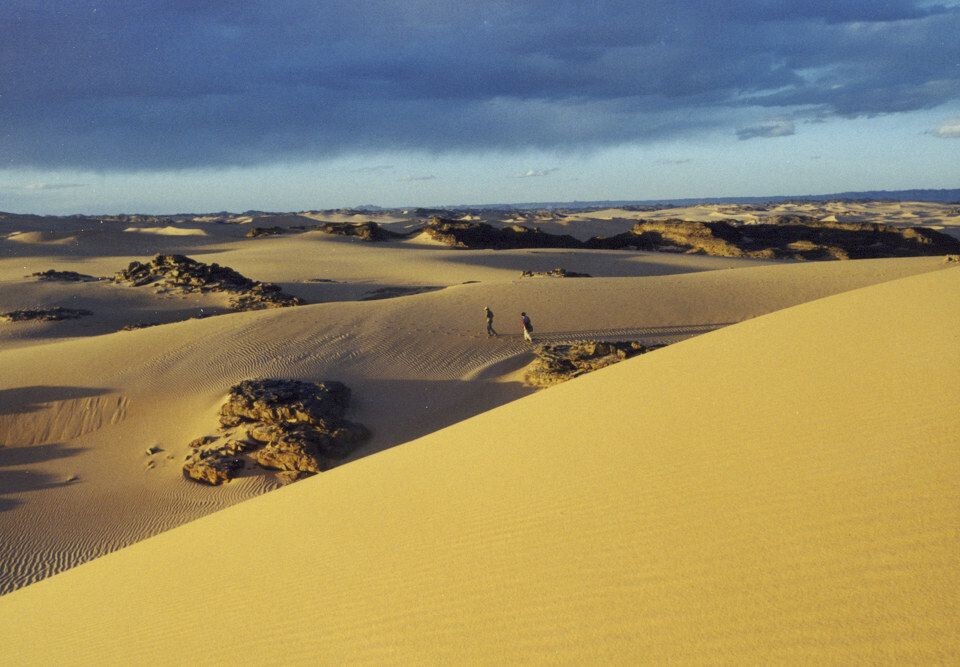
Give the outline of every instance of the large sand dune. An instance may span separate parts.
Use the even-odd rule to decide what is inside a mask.
[[[511,403],[438,432],[185,525],[0,599],[5,657],[27,663],[164,661],[169,662],[495,662],[523,660],[653,662],[956,662],[960,657],[959,442],[954,422],[960,381],[960,271],[949,269],[899,279],[818,300],[703,335]],[[262,327],[277,313],[221,317]],[[320,317],[321,307],[292,311]],[[190,363],[182,350],[173,367]],[[211,326],[206,320],[171,327]]]

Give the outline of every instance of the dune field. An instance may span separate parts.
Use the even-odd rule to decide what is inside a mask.
[[[424,216],[414,210],[369,213],[353,211],[98,219],[0,215],[0,313],[28,312],[23,321],[0,321],[0,652],[20,664],[167,662],[413,662],[618,661],[720,663],[811,661],[953,662],[960,659],[960,502],[956,406],[960,401],[960,263],[943,255],[809,262],[647,251],[568,248],[468,249],[449,247],[419,232]],[[370,434],[330,470],[292,483],[273,471],[249,465],[224,485],[209,486],[184,477],[191,441],[218,431],[218,411],[234,384],[259,378],[343,382],[352,390],[346,416]],[[640,219],[759,222],[780,215],[930,228],[960,239],[960,209],[937,203],[834,202],[763,207],[704,206],[654,211],[476,212],[460,216],[497,225],[523,224],[580,239],[624,233]],[[232,293],[110,280],[120,270],[162,253],[230,268],[304,305],[245,310]],[[537,343],[628,340],[666,347],[540,391],[522,382],[533,355],[520,333],[519,312],[530,313]],[[373,222],[396,237],[372,242],[315,227]],[[590,278],[520,277],[561,267]],[[485,334],[483,306],[493,309],[497,338]]]

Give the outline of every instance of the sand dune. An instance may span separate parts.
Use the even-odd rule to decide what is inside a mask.
[[[202,229],[196,228],[190,228],[168,225],[161,227],[129,227],[124,229],[123,232],[134,233],[153,234],[169,236],[206,236],[207,232]]]
[[[355,391],[350,418],[369,426],[374,436],[354,455],[354,459],[410,440],[530,393],[514,374],[533,359],[512,321],[522,309],[533,314],[539,340],[556,342],[588,338],[631,338],[651,343],[672,342],[826,295],[946,266],[940,258],[767,265],[659,276],[554,280],[488,280],[385,301],[330,303],[271,311],[232,314],[107,335],[84,335],[119,323],[131,308],[146,314],[152,303],[172,304],[153,316],[171,317],[194,300],[126,301],[142,292],[105,283],[33,285],[64,294],[90,288],[85,306],[106,313],[77,321],[38,324],[0,354],[4,414],[0,414],[0,442],[44,447],[28,452],[17,447],[0,448],[0,465],[12,482],[0,488],[0,501],[10,505],[0,527],[17,539],[0,541],[0,590],[7,591],[277,486],[272,477],[250,476],[213,491],[182,479],[180,467],[190,441],[215,430],[217,409],[230,386],[250,376],[344,381]],[[260,254],[226,252],[227,264],[259,277],[272,278],[269,246],[248,245]],[[454,274],[462,266],[486,276],[517,275],[482,263],[504,259],[497,253],[466,253],[477,265],[451,264]],[[503,336],[491,341],[482,336],[482,305],[492,305]],[[447,278],[440,265],[421,258],[424,276]],[[75,401],[64,389],[94,394],[103,402]],[[365,244],[332,242],[332,246],[391,253]],[[42,425],[96,423],[93,430]],[[123,400],[123,420],[113,419],[114,405]],[[376,276],[381,265],[371,261],[367,269]],[[144,455],[148,446],[162,449],[158,455]],[[107,312],[111,297],[119,307]],[[0,332],[22,330],[11,324]],[[293,270],[310,270],[292,261]]]
[[[950,269],[908,277],[808,303],[686,341],[511,403],[412,442],[214,514],[0,599],[0,627],[6,628],[4,654],[16,662],[162,661],[496,662],[525,660],[651,662],[955,662],[960,656],[959,553],[957,542],[960,462],[954,416],[959,399],[960,270]],[[274,313],[221,318],[270,318]],[[173,326],[210,326],[206,321]]]

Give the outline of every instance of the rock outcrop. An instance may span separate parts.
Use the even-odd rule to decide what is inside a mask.
[[[370,434],[364,426],[343,419],[350,397],[350,389],[340,382],[330,381],[315,383],[290,380],[266,379],[244,381],[232,388],[220,411],[220,432],[218,436],[206,436],[191,443],[192,452],[184,465],[184,474],[189,478],[215,485],[229,480],[249,463],[268,469],[296,473],[284,476],[285,480],[326,470],[349,453]]]
[[[537,277],[560,278],[586,278],[593,277],[589,274],[585,273],[579,273],[567,270],[561,267],[557,267],[549,271],[524,271],[521,273],[521,277]]]
[[[325,223],[319,226],[320,231],[330,234],[356,237],[366,241],[376,242],[394,240],[403,238],[407,235],[390,231],[385,229],[375,222],[366,222],[362,223]]]
[[[90,311],[85,309],[75,309],[59,307],[45,309],[24,309],[0,313],[0,321],[11,322],[34,321],[58,321],[72,319],[76,319],[94,314]]]
[[[137,287],[153,284],[161,292],[185,294],[190,293],[223,292],[231,294],[230,306],[236,310],[253,310],[303,305],[301,298],[284,293],[278,285],[251,280],[231,268],[214,264],[206,264],[182,255],[157,255],[148,263],[135,261],[114,276],[112,281]]]
[[[433,239],[456,248],[481,249],[559,248],[577,248],[584,247],[582,242],[571,236],[547,234],[538,229],[516,224],[501,228],[480,222],[458,221],[437,217],[432,217],[424,229],[425,233]]]
[[[244,236],[248,238],[257,238],[267,236],[274,236],[301,233],[317,229],[317,226],[274,226],[270,227],[252,227]]]
[[[777,216],[771,223],[746,223],[731,219],[705,222],[679,220],[639,220],[630,231],[608,237],[594,237],[584,242],[568,235],[556,235],[520,225],[499,228],[485,223],[432,218],[424,230],[431,238],[456,248],[476,249],[575,248],[610,250],[632,249],[767,259],[823,260],[942,255],[960,252],[960,241],[946,234],[925,228],[888,226],[880,224],[818,221],[802,215]]]
[[[247,232],[245,236],[249,238],[253,238],[301,233],[312,231],[320,231],[328,234],[355,237],[365,241],[375,242],[393,240],[406,237],[406,235],[390,231],[385,229],[375,222],[370,221],[361,223],[323,223],[315,225],[305,226],[301,225],[297,226],[254,227]]]
[[[524,380],[527,385],[541,388],[551,386],[663,346],[659,345],[648,346],[636,341],[603,342],[597,341],[586,341],[568,344],[541,344],[534,348],[536,359],[526,372]]]

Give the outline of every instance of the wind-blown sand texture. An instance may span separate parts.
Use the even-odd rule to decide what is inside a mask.
[[[0,236],[0,310],[62,306],[93,311],[78,321],[4,323],[0,332],[0,591],[0,620],[7,659],[22,663],[165,661],[442,661],[497,662],[505,660],[750,662],[883,660],[952,662],[960,658],[958,444],[954,422],[960,391],[960,271],[939,257],[798,263],[622,251],[552,250],[466,251],[406,239],[374,243],[317,232],[246,240],[247,222],[158,221],[204,228],[206,235],[124,234],[124,224],[19,218],[14,229],[75,237],[71,244],[28,244]],[[181,468],[190,441],[209,432],[229,388],[246,378],[341,380],[353,390],[347,419],[367,425],[372,435],[342,466],[257,498],[282,483],[251,473],[214,489],[184,479]],[[309,305],[230,314],[222,294],[167,295],[106,282],[47,282],[24,276],[54,268],[102,277],[158,253],[183,254],[279,285]],[[515,321],[521,309],[532,314],[538,343],[626,339],[671,345],[537,393],[522,384],[523,369],[534,358]],[[561,266],[595,276],[588,280],[521,280],[520,272]],[[290,225],[356,221],[314,213],[288,216]],[[493,308],[500,337],[486,338],[482,306]],[[416,291],[398,298],[363,301],[376,290]],[[132,331],[118,329],[149,317],[163,325]],[[395,231],[409,231],[415,221],[396,214]],[[257,631],[237,631],[256,616]]]
[[[192,523],[0,599],[7,656],[36,663],[85,660],[245,661],[416,662],[584,661],[707,662],[862,661],[953,662],[960,656],[957,540],[960,462],[953,416],[960,394],[957,381],[960,271],[948,270],[907,278],[810,303],[670,346],[515,402],[391,450]],[[269,562],[269,580],[256,575]]]

